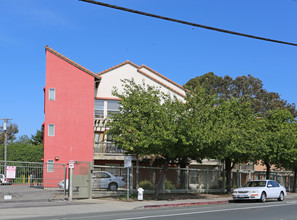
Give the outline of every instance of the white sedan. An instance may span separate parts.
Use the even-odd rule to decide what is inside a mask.
[[[241,188],[234,189],[232,194],[233,200],[259,200],[265,203],[266,199],[278,199],[279,201],[283,201],[285,196],[287,195],[285,187],[281,186],[280,184],[275,181],[271,180],[254,180],[248,182]]]
[[[126,184],[123,177],[117,177],[106,171],[94,171],[92,174],[92,188],[95,189],[95,188],[102,189],[106,189],[111,191],[115,191],[119,188],[121,188],[125,187]],[[68,190],[68,179],[66,179],[66,184],[63,180],[58,183],[58,185],[60,189],[64,189],[65,184],[66,186],[66,190]],[[73,191],[78,191],[79,187],[73,187]]]
[[[92,187],[95,188],[103,189],[107,189],[111,191],[115,191],[119,188],[121,188],[125,187],[126,184],[123,177],[117,177],[106,171],[94,171],[92,175]]]

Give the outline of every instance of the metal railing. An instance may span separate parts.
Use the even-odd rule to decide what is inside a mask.
[[[124,151],[118,148],[115,143],[106,141],[107,142],[103,142],[95,143],[94,146],[94,153],[101,154],[112,154],[123,155]]]

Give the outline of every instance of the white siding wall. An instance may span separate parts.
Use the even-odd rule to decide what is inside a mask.
[[[122,84],[121,79],[132,79],[138,84],[142,84],[143,80],[145,84],[146,84],[160,88],[161,91],[174,96],[181,100],[184,100],[184,98],[178,94],[172,91],[159,83],[144,75],[137,71],[136,67],[128,63],[124,65],[105,73],[101,75],[102,78],[99,87],[95,93],[96,97],[108,99],[113,98],[118,98],[112,95],[113,88],[115,87],[121,92],[123,91],[122,87],[123,83]],[[142,68],[142,71],[161,82],[169,87],[182,94],[186,93],[181,89],[175,85],[165,80],[159,76],[152,72],[146,69]]]

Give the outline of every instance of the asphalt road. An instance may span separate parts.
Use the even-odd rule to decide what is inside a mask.
[[[102,212],[86,214],[79,214],[73,215],[69,214],[61,216],[55,216],[39,218],[31,218],[29,219],[62,220],[92,220],[96,219],[103,220],[130,220],[149,219],[172,220],[178,220],[182,219],[187,220],[197,219],[210,220],[218,219],[223,220],[249,220],[253,219],[270,220],[284,220],[297,219],[297,201],[295,200],[281,202],[271,201],[264,203],[250,202],[232,203],[221,205],[207,205],[187,207],[182,207],[151,209],[142,209],[126,211],[110,212]]]

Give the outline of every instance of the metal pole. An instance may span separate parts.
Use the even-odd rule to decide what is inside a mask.
[[[7,175],[7,140],[8,142],[7,126],[8,120],[12,120],[13,119],[9,119],[5,118],[6,119],[0,119],[5,121],[3,122],[4,138],[4,174],[6,178]]]
[[[88,179],[89,182],[89,186],[88,184],[89,190],[89,199],[92,199],[92,172],[91,174],[92,166],[92,162],[89,162],[89,170],[88,174],[89,180]]]
[[[5,133],[4,148],[4,172],[6,178],[7,176],[7,132],[5,129]]]
[[[129,186],[130,178],[129,171],[129,167],[127,167],[127,200],[129,200]]]
[[[72,182],[73,172],[73,168],[70,168],[69,174],[69,178],[70,177],[68,181],[69,181],[68,184],[69,196],[68,201],[72,201],[73,191]]]

